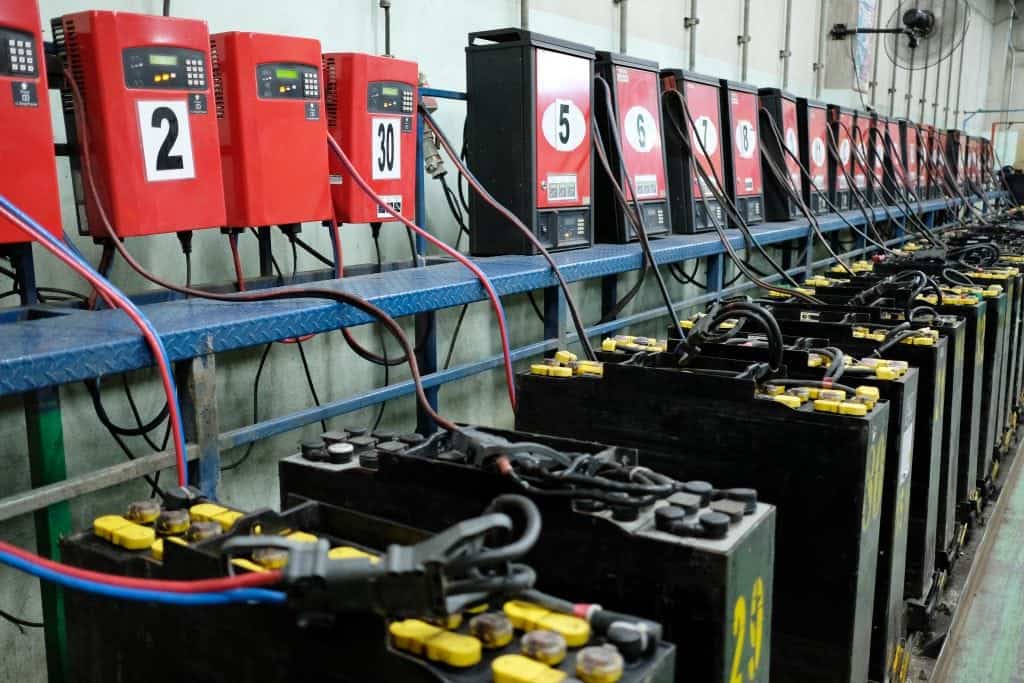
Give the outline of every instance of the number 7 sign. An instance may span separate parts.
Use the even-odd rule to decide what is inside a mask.
[[[155,182],[188,179],[195,178],[194,160],[187,102],[183,100],[160,101],[156,100],[139,100],[137,107],[147,182]]]

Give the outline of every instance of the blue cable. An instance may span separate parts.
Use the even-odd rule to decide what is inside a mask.
[[[155,590],[131,588],[109,585],[66,575],[48,568],[38,565],[19,557],[0,551],[0,562],[42,579],[52,582],[64,587],[122,600],[153,602],[177,606],[203,606],[220,605],[245,602],[281,604],[288,598],[284,592],[255,588],[241,588],[218,592],[188,593],[177,593]]]
[[[39,240],[45,240],[108,286],[121,304],[138,315],[140,319],[156,340],[158,349],[156,362],[165,367],[173,395],[173,399],[178,403],[178,392],[174,376],[174,370],[162,340],[149,320],[134,303],[106,278],[92,267],[78,251],[72,248],[54,236],[36,221],[25,213],[2,194],[0,194],[0,205],[20,220],[31,231],[33,237]],[[185,481],[188,482],[188,457],[183,455],[182,466]],[[183,436],[185,433],[181,417],[180,402],[176,427]]]

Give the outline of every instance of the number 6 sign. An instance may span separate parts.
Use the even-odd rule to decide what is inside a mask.
[[[187,102],[183,100],[160,101],[156,100],[139,100],[137,104],[141,141],[143,150],[146,178],[148,182],[156,182],[195,178],[194,160]]]

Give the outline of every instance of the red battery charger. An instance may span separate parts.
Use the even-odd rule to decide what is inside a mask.
[[[666,127],[665,135],[670,207],[673,231],[679,233],[696,233],[714,230],[715,223],[725,228],[727,220],[723,209],[708,186],[695,171],[692,164],[696,163],[713,182],[717,177],[722,193],[728,195],[725,179],[723,156],[720,84],[718,79],[677,69],[661,70],[662,91],[668,93],[663,99],[663,110]],[[692,124],[673,92],[678,92],[683,98],[692,118]]]
[[[0,121],[0,160],[0,193],[55,235],[62,234],[59,192],[57,180],[44,53],[37,1],[33,0],[0,0]],[[29,242],[28,235],[4,219],[0,219],[0,244]]]
[[[109,11],[86,11],[53,19],[52,26],[57,52],[74,79],[85,102],[77,104],[68,90],[64,92],[65,110],[74,113],[80,141],[84,130],[88,137],[87,154],[100,200],[119,237],[130,237],[222,226],[226,220],[217,122],[211,77],[208,28],[205,21]],[[85,190],[86,230],[96,238],[106,238],[91,191]]]
[[[393,58],[362,53],[325,53],[322,58],[328,130],[349,158],[360,175],[395,212],[410,219],[415,217],[416,191],[416,110],[418,98],[418,67],[416,63]],[[343,223],[381,223],[397,220],[349,178],[338,160],[330,155],[330,191],[337,219]]]
[[[831,210],[826,201],[829,195],[829,190],[832,185],[831,170],[828,161],[828,115],[826,103],[799,97],[797,104],[801,162],[811,177],[803,177],[801,187],[804,201],[813,213],[820,215],[827,213]]]
[[[855,112],[851,109],[834,105],[828,105],[828,116],[830,131],[826,140],[829,153],[830,199],[841,212],[854,207],[851,185],[859,187],[857,183],[857,167],[855,163],[853,145],[851,136],[854,126]]]
[[[801,194],[802,176],[799,163],[801,156],[799,145],[798,120],[796,98],[791,93],[775,88],[761,88],[758,95],[759,107],[764,110],[769,118],[761,121],[764,135],[765,152],[761,157],[763,178],[765,187],[764,208],[765,218],[770,221],[786,221],[803,216],[799,204],[790,194]],[[787,177],[778,178],[769,162],[774,162],[774,167],[783,171]],[[782,137],[782,142],[776,137],[776,128]]]
[[[594,48],[515,28],[470,33],[466,52],[467,74],[467,105],[466,150],[469,167],[493,197],[521,220],[545,248],[551,251],[588,247],[593,244],[592,172],[592,99],[595,52]],[[535,254],[535,246],[494,208],[473,193],[470,203],[470,250],[473,255]]]
[[[740,215],[748,225],[764,221],[764,202],[760,147],[759,142],[759,108],[758,91],[756,87],[722,79],[720,92],[723,121],[722,131],[724,147],[728,150],[725,156],[725,170],[727,190]]]
[[[319,40],[245,32],[229,32],[212,35],[210,45],[226,208],[226,226],[235,228],[288,224],[329,219],[331,214],[328,168],[327,132],[321,83],[321,54]]]
[[[667,189],[659,83],[657,63],[611,52],[597,51],[595,70],[608,84],[611,94],[612,118],[617,124],[622,160],[629,175],[629,183],[623,173],[619,152],[610,129],[607,103],[602,88],[595,91],[595,113],[615,180],[632,208],[634,187],[648,236],[655,237],[668,234],[671,228],[667,199]],[[612,183],[604,169],[597,169],[594,209],[596,226],[596,242],[622,243],[637,240],[636,230],[616,199]]]

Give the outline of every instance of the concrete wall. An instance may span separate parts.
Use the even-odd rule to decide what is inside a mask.
[[[383,51],[383,22],[375,0],[305,0],[289,3],[272,0],[172,0],[172,14],[208,20],[211,32],[238,29],[318,37],[325,50]],[[519,0],[393,0],[392,43],[395,56],[418,61],[434,86],[455,89],[465,88],[463,46],[469,31],[519,24]],[[691,5],[686,0],[628,0],[628,52],[673,66],[687,66],[690,37],[682,25]],[[531,29],[608,49],[618,49],[619,10],[610,0],[533,0],[529,17]],[[742,0],[698,0],[697,71],[740,79],[740,51],[736,38],[742,31]],[[61,389],[69,473],[73,475],[122,461],[124,456],[97,421],[83,388],[71,386]],[[305,344],[321,400],[332,400],[381,385],[384,372],[357,359],[336,333],[320,336]],[[245,507],[276,503],[276,460],[294,449],[300,438],[317,434],[318,425],[258,444],[245,466],[224,476],[223,490],[226,501]],[[781,87],[785,0],[752,0],[747,81]],[[441,410],[453,419],[503,425],[512,423],[500,372],[492,372],[446,387],[441,394]],[[278,415],[312,404],[295,346],[276,345],[270,352],[259,399],[260,418]],[[218,356],[219,407],[222,430],[250,423],[252,419],[252,384],[261,348]],[[813,96],[821,0],[794,0],[789,89],[803,96]],[[0,497],[29,488],[22,403],[17,397],[0,398],[0,458],[6,475],[0,479]],[[44,680],[42,637],[37,631],[24,636],[8,623],[0,620],[0,681],[32,682]],[[966,55],[963,109],[974,108],[992,86],[982,77],[990,63],[1002,67],[986,18],[976,19]],[[488,306],[472,305],[453,355],[454,364],[495,354],[499,348]],[[232,278],[226,239],[215,229],[195,235],[194,282],[226,281]],[[184,282],[183,261],[174,237],[131,242],[129,247],[146,266],[162,276]],[[39,617],[37,582],[0,567],[0,609],[32,619]],[[86,527],[97,514],[119,509],[126,501],[149,495],[140,482],[80,499],[71,506],[76,527]],[[40,0],[44,26],[52,16],[95,7],[159,13],[159,0]],[[538,339],[542,329],[524,296],[506,300],[513,345]],[[428,226],[451,243],[457,232],[436,183],[428,182]],[[374,256],[367,225],[344,226],[343,241],[346,264],[369,262]],[[130,376],[144,416],[154,415],[164,401],[150,370]],[[48,256],[37,257],[40,283],[84,291],[81,284]],[[414,426],[413,402],[407,399],[390,402],[381,422],[387,428],[410,431]],[[385,261],[408,258],[406,235],[394,225],[385,225],[382,242]],[[118,377],[105,380],[107,409],[120,424],[131,421]],[[0,524],[0,537],[25,548],[35,545],[30,518]],[[464,106],[444,101],[436,117],[458,146],[460,142]],[[599,318],[600,289],[593,283],[573,286],[585,319],[591,323]],[[852,104],[856,97],[833,71],[844,64],[830,52],[827,98]],[[59,163],[66,228],[73,233],[75,224],[67,165]],[[112,279],[130,293],[146,289],[146,284],[120,264],[113,269]],[[458,310],[439,313],[440,347],[443,361]],[[659,300],[650,280],[627,312],[653,308]],[[376,408],[333,420],[330,427],[372,423]],[[328,250],[326,235],[317,225],[307,225],[302,236],[322,250]],[[277,257],[286,271],[292,269],[287,242],[279,237],[274,240]],[[243,239],[243,259],[253,270],[256,254],[254,239]],[[371,348],[379,344],[377,330],[367,327],[355,332]],[[76,244],[95,263],[100,253],[89,241],[75,237]],[[674,298],[684,298],[697,292],[669,281]],[[637,333],[659,333],[661,321],[637,328]],[[620,293],[632,286],[635,276],[622,277]],[[56,136],[63,141],[63,121],[55,115]],[[311,259],[302,256],[299,270],[315,268]],[[404,368],[393,369],[391,380],[408,377]],[[138,439],[130,443],[139,454],[148,450]],[[241,452],[224,453],[226,463],[240,456]]]

